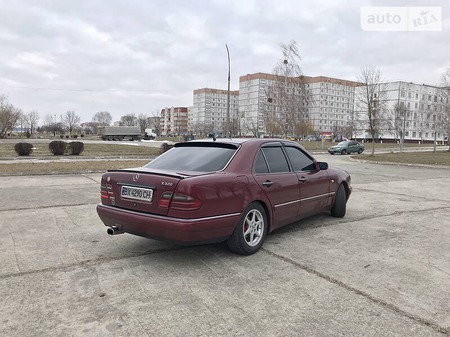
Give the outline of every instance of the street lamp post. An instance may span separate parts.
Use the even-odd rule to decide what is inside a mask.
[[[226,119],[225,136],[231,138],[230,127],[230,57],[229,50],[227,44],[226,45],[228,61],[228,80],[227,99],[227,112]]]

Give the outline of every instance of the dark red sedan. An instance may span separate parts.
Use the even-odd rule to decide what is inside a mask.
[[[246,255],[253,254],[260,249],[268,233],[280,227],[317,213],[330,212],[332,216],[343,217],[346,212],[346,204],[351,192],[351,177],[346,171],[329,168],[327,163],[318,162],[297,143],[278,139],[212,139],[180,143],[143,167],[109,171],[103,175],[101,182],[101,202],[97,207],[98,214],[107,228],[107,234],[129,233],[140,236],[184,244],[194,244],[226,241],[232,251]]]

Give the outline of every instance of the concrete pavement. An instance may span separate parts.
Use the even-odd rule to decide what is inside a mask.
[[[283,228],[269,236],[262,251],[252,256],[242,257],[230,253],[223,244],[183,248],[126,234],[110,237],[95,212],[95,205],[100,200],[99,189],[100,174],[8,177],[0,177],[0,307],[0,335],[5,336],[441,336],[450,335],[450,170],[379,165],[349,161],[347,156],[317,155],[318,159],[347,170],[352,174],[354,190],[349,202],[346,218],[340,219],[320,215]]]

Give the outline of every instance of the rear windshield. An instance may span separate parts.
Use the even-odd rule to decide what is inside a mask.
[[[184,146],[182,147],[175,147],[168,151],[145,166],[148,168],[162,170],[189,171],[193,171],[210,172],[219,171],[225,168],[225,167],[232,157],[237,148],[233,147],[189,146]]]

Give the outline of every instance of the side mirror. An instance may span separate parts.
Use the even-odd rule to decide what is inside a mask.
[[[328,163],[326,162],[318,162],[319,170],[327,170],[328,168]]]

